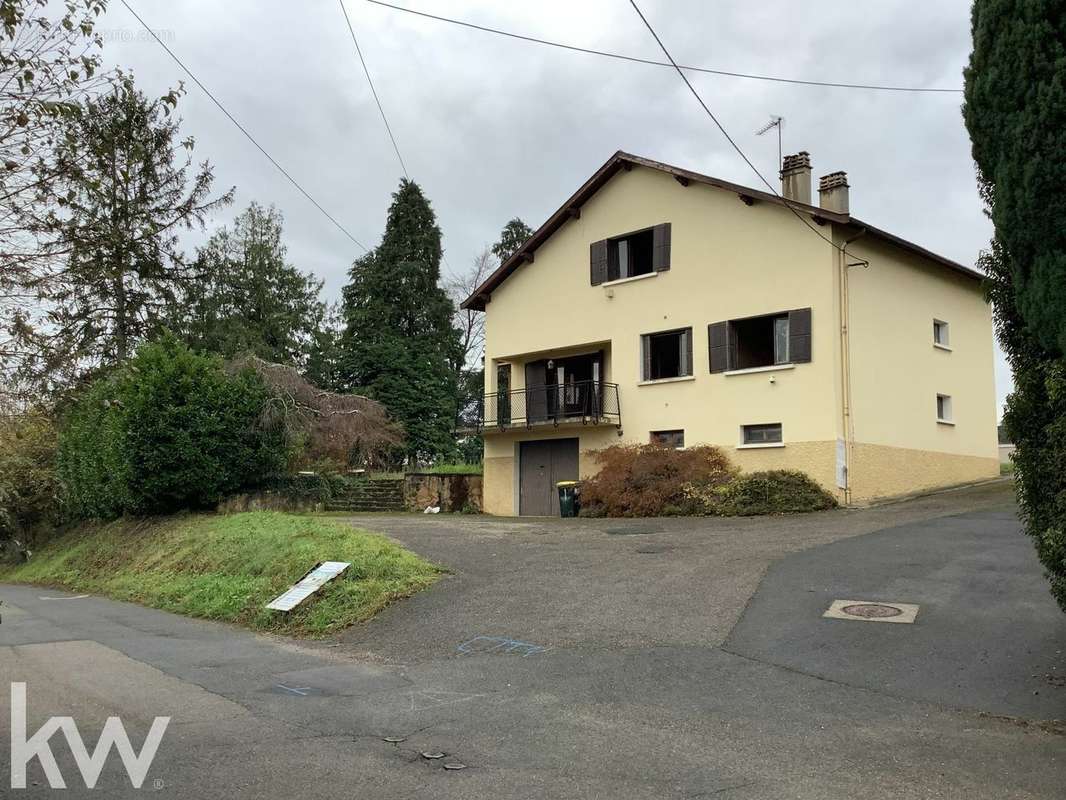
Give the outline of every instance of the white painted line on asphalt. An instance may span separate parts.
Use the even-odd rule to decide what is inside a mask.
[[[868,622],[883,622],[909,624],[914,623],[920,606],[915,604],[865,600],[834,600],[822,616],[826,618]]]
[[[56,597],[44,596],[39,596],[38,600],[74,600],[85,599],[91,596],[87,594],[81,594],[83,595],[69,596]]]
[[[277,684],[276,687],[299,696],[307,696],[312,687],[290,687],[281,684]]]

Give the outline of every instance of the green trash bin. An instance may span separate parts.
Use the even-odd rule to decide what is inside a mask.
[[[557,483],[557,488],[559,495],[560,516],[564,518],[569,518],[576,517],[580,509],[580,505],[578,495],[578,482],[574,481],[562,481]]]

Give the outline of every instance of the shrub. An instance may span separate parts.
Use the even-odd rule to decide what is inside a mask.
[[[652,516],[670,514],[698,513],[691,498],[685,494],[684,487],[688,484],[709,488],[726,483],[735,474],[725,454],[714,446],[700,446],[679,450],[653,444],[641,445],[616,445],[599,452],[600,470],[597,475],[582,484],[581,493],[582,516]]]
[[[702,505],[707,513],[730,516],[743,516],[808,512],[827,509],[837,506],[836,499],[806,474],[798,471],[772,470],[739,475],[724,485],[709,488],[693,486],[686,487],[686,496]]]
[[[58,483],[55,472],[57,436],[52,418],[39,410],[0,417],[0,545],[16,538],[23,540],[27,532],[39,525],[55,520],[58,504]]]
[[[106,518],[125,514],[169,513],[180,509],[213,507],[225,494],[257,486],[283,469],[287,459],[284,431],[259,424],[270,394],[262,379],[250,369],[228,376],[218,357],[196,354],[169,335],[157,342],[143,346],[129,363],[111,375],[97,379],[70,412],[60,432],[58,470],[70,511],[77,516]]]

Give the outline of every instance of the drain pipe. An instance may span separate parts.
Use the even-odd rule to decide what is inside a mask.
[[[867,229],[863,226],[855,235],[845,240],[840,250],[841,338],[840,344],[841,362],[842,422],[844,446],[844,498],[846,506],[851,504],[851,490],[850,469],[854,436],[854,422],[850,368],[850,302],[848,269],[853,266],[869,267],[869,260],[861,259],[849,263],[847,247],[867,234]]]

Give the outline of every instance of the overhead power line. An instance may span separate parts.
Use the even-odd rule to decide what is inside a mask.
[[[335,226],[354,243],[365,251],[370,250],[357,239],[303,188],[281,164],[268,153],[251,134],[222,104],[145,22],[130,5],[126,0],[120,0],[125,7],[189,77],[258,150],[262,153],[283,176],[298,190]]]
[[[813,232],[836,249],[844,252],[842,248],[816,228],[806,217],[797,210],[789,200],[781,195],[777,190],[762,174],[729,134],[692,85],[680,66],[678,66],[654,29],[634,0],[628,0],[661,49],[666,57],[700,105],[729,143],[767,188],[802,222]]]
[[[677,68],[687,71],[753,80],[811,86],[880,91],[924,93],[962,93],[963,89],[849,83],[811,80],[744,73],[733,71],[681,65],[617,53],[567,44],[503,30],[400,6],[379,0],[367,0],[367,2],[394,10],[434,20],[524,41],[576,52],[608,58],[653,66]]]
[[[411,180],[395,138],[374,85],[355,33],[354,29],[343,0],[338,0],[346,21],[356,51],[387,132],[405,177]]]

